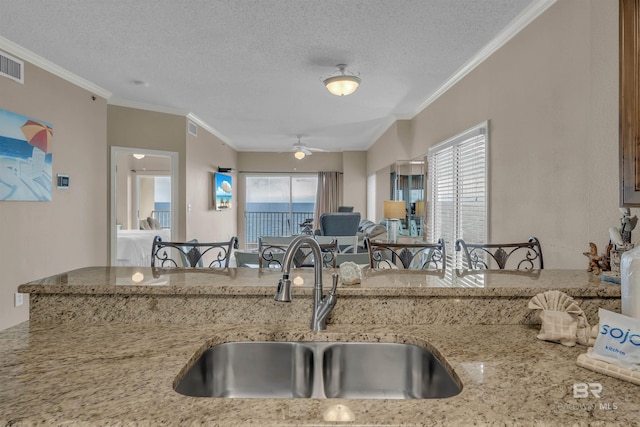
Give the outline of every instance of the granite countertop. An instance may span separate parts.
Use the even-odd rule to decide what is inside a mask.
[[[535,339],[539,328],[525,325],[443,325],[355,328],[347,326],[331,326],[324,332],[290,329],[283,325],[239,326],[228,325],[124,324],[110,323],[81,325],[26,322],[0,333],[0,425],[22,426],[41,425],[85,426],[138,425],[369,425],[584,425],[639,425],[638,386],[578,367],[575,362],[578,355],[587,349],[581,346],[571,348]],[[436,347],[463,383],[463,391],[453,398],[421,400],[250,399],[196,398],[177,394],[172,387],[178,373],[195,354],[210,344],[240,340],[270,340],[325,341],[344,340],[405,342]],[[597,383],[602,385],[601,398],[573,398],[573,383]],[[353,415],[353,422],[333,423],[326,418],[336,405],[347,406]]]
[[[530,273],[490,272],[437,276],[421,271],[365,270],[361,285],[341,286],[334,319],[322,333],[307,329],[314,270],[293,270],[293,303],[285,306],[273,302],[273,293],[281,272],[265,269],[188,270],[178,269],[168,271],[129,267],[87,267],[21,285],[19,291],[31,294],[31,321],[0,332],[0,425],[271,425],[336,425],[328,416],[339,406],[352,415],[352,421],[338,425],[639,425],[638,386],[576,366],[576,357],[587,350],[581,346],[570,348],[536,339],[540,325],[529,325],[528,298],[548,289],[559,289],[581,300],[595,315],[598,305],[619,306],[620,288],[584,271],[544,270]],[[460,395],[445,399],[409,400],[316,399],[234,399],[186,397],[175,392],[172,385],[187,363],[207,347],[218,343],[243,340],[290,341],[365,341],[404,342],[435,350],[464,386]],[[601,398],[573,398],[574,383],[602,383]],[[329,284],[332,270],[326,270],[323,279]],[[490,324],[490,318],[505,324]]]
[[[340,286],[340,295],[395,296],[527,296],[531,297],[543,290],[551,288],[561,290],[573,297],[620,297],[620,285],[602,281],[596,276],[583,270],[537,270],[532,272],[514,271],[477,271],[473,273],[453,271],[445,276],[434,275],[429,272],[417,270],[382,270],[364,269],[362,283],[358,285]],[[268,296],[272,294],[282,273],[279,269],[232,268],[228,269],[155,269],[144,267],[86,267],[23,284],[19,288],[19,292],[26,293],[103,294],[238,295]],[[292,274],[294,294],[312,294],[314,274],[312,269],[293,269]],[[326,268],[323,272],[323,283],[331,284],[331,274],[340,270]]]

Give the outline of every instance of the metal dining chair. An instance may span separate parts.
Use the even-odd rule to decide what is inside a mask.
[[[519,270],[543,269],[544,267],[541,245],[540,241],[535,237],[531,237],[527,242],[519,243],[468,243],[461,239],[456,240],[456,251],[462,251],[463,255],[463,261],[466,262],[466,267],[470,269],[477,269],[502,270],[506,269]]]
[[[410,243],[395,243],[372,240],[367,238],[365,239],[369,254],[370,262],[370,267],[375,269],[386,268],[413,269],[438,270],[444,271],[446,262],[446,251],[444,239],[439,239],[437,243],[415,240]]]
[[[339,267],[342,263],[347,262],[352,262],[359,265],[370,265],[370,259],[369,254],[364,252],[358,253],[345,252],[341,252],[336,255],[336,265]]]
[[[315,235],[314,238],[320,244],[331,244],[334,240],[337,241],[338,247],[338,252],[342,254],[345,253],[356,253],[358,246],[358,235],[350,236],[331,236]]]
[[[285,243],[280,243],[271,237],[259,238],[258,257],[259,268],[281,268],[284,255],[289,245],[290,241]],[[332,240],[328,243],[320,243],[320,247],[323,254],[323,258],[322,262],[324,267],[331,268],[336,268],[336,255],[338,252],[338,244],[337,240]],[[313,254],[308,247],[303,246],[294,254],[293,264],[295,268],[310,267],[314,266]]]
[[[163,241],[160,236],[156,236],[153,241],[151,256],[151,267],[170,268],[182,267],[189,268],[228,268],[231,255],[233,249],[238,247],[238,239],[234,236],[229,241],[223,242],[213,242],[201,243],[196,239],[186,242],[179,242]]]
[[[256,252],[234,251],[234,256],[237,268],[245,267],[252,268],[256,268],[259,266],[258,253]]]

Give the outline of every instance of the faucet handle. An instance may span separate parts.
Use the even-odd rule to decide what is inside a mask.
[[[339,276],[337,273],[333,273],[332,276],[332,287],[329,293],[333,295],[335,295],[335,294],[337,290]]]
[[[278,283],[277,290],[274,299],[279,302],[291,302],[291,280],[287,278],[281,278]]]

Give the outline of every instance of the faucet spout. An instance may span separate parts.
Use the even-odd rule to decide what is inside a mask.
[[[314,282],[313,307],[311,325],[312,330],[317,331],[326,329],[326,321],[336,303],[336,292],[338,280],[338,275],[333,273],[333,285],[331,290],[327,296],[323,296],[322,259],[323,259],[320,246],[316,240],[309,236],[299,236],[292,240],[284,255],[282,266],[282,271],[283,275],[279,282],[274,299],[279,302],[291,302],[291,279],[290,281],[291,266],[296,252],[304,245],[310,247],[313,253],[314,261]]]

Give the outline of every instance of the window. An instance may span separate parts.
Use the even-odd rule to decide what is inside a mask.
[[[257,247],[258,237],[263,236],[286,236],[300,233],[306,220],[314,217],[315,204],[317,187],[317,175],[263,175],[246,177],[245,234],[245,248]]]
[[[455,241],[460,238],[472,243],[485,242],[487,238],[487,136],[488,122],[483,123],[429,149],[428,154],[428,187],[427,238],[431,241],[437,241],[440,237],[445,239],[448,264],[457,268],[462,267],[462,258],[455,250]]]

